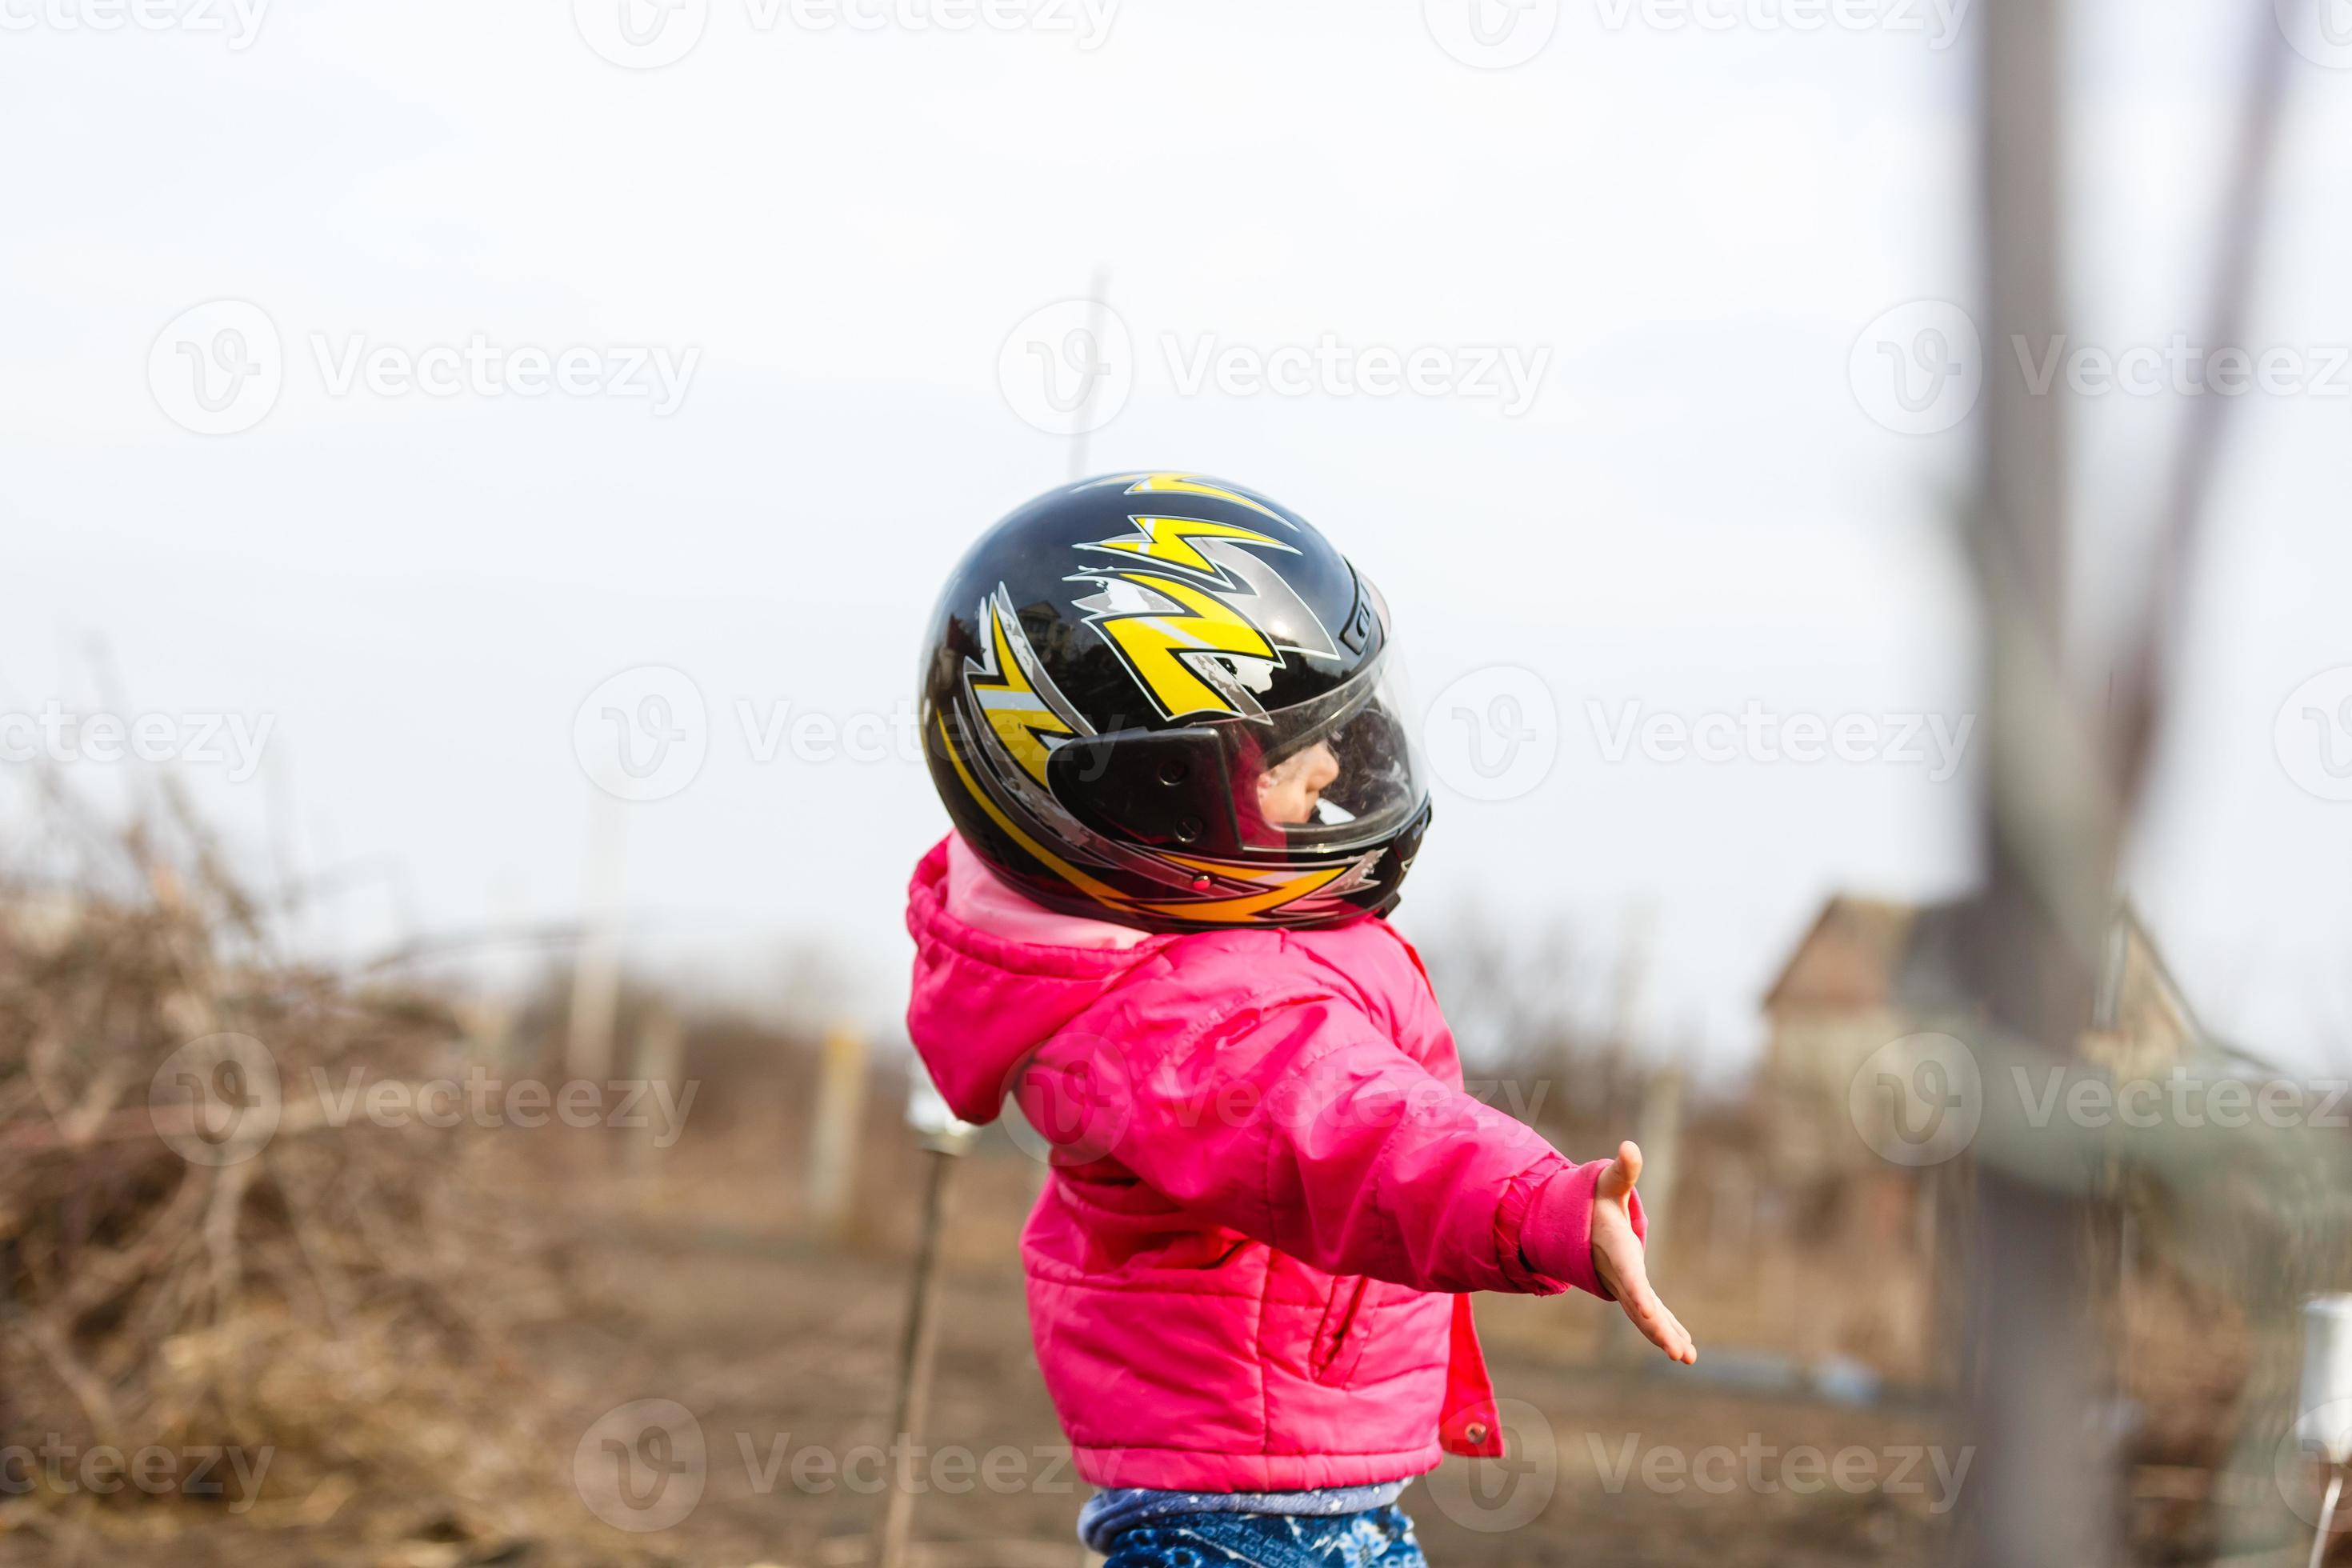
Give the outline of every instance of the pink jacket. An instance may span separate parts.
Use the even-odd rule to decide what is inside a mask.
[[[1053,1148],[1052,1174],[1024,1230],[1024,1250],[1035,1353],[1083,1477],[1095,1484],[1191,1490],[1284,1490],[1400,1479],[1434,1468],[1444,1453],[1500,1455],[1496,1412],[1465,1291],[1559,1292],[1571,1284],[1604,1295],[1589,1257],[1591,1201],[1602,1163],[1573,1166],[1530,1129],[1465,1095],[1455,1050],[1413,950],[1381,918],[1326,930],[1158,935],[1052,915],[1010,894],[951,837],[924,858],[910,886],[908,922],[918,945],[908,1029],[939,1089],[960,1117],[992,1121],[1009,1092]]]

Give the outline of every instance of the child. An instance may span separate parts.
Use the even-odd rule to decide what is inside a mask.
[[[1502,1438],[1466,1292],[1583,1289],[1613,1300],[1666,1355],[1695,1362],[1693,1342],[1645,1281],[1637,1149],[1572,1165],[1531,1130],[1464,1095],[1456,1053],[1414,952],[1386,921],[1431,816],[1400,700],[1386,608],[1372,586],[1305,521],[1247,489],[1192,475],[1155,472],[1099,478],[1051,491],[999,522],[954,570],[928,634],[922,719],[928,760],[955,830],[920,863],[908,916],[918,947],[908,1028],[936,1083],[960,1116],[988,1121],[1009,1096],[1054,1146],[1051,1175],[1023,1237],[1034,1349],[1083,1478],[1102,1489],[1081,1511],[1081,1536],[1115,1568],[1223,1563],[1413,1568],[1424,1563],[1397,1497],[1445,1453],[1499,1457]]]

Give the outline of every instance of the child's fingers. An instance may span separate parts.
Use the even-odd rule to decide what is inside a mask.
[[[1675,1362],[1685,1364],[1696,1363],[1696,1356],[1695,1343],[1680,1321],[1652,1295],[1639,1298],[1624,1298],[1627,1313],[1645,1338]]]
[[[1614,1161],[1602,1173],[1597,1187],[1597,1195],[1601,1198],[1621,1200],[1633,1190],[1640,1176],[1643,1166],[1643,1157],[1638,1145],[1630,1141],[1622,1142]]]
[[[1664,1305],[1647,1280],[1645,1272],[1637,1261],[1621,1271],[1622,1276],[1618,1293],[1622,1309],[1645,1337],[1676,1362],[1687,1364],[1696,1362],[1695,1342],[1677,1318]]]

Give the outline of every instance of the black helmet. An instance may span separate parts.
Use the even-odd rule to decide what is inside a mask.
[[[921,720],[929,770],[958,831],[998,876],[1034,902],[1159,931],[1332,924],[1393,907],[1431,814],[1412,744],[1384,603],[1371,584],[1306,521],[1250,490],[1187,473],[1126,473],[1049,490],[991,528],[956,568],[934,613],[925,648]]]

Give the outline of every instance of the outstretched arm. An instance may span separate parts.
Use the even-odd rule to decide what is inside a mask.
[[[1366,1274],[1426,1289],[1554,1293],[1573,1285],[1621,1302],[1644,1333],[1677,1360],[1692,1360],[1688,1336],[1658,1302],[1643,1271],[1637,1152],[1626,1144],[1616,1161],[1573,1165],[1532,1130],[1429,1074],[1348,1001],[1322,995],[1248,1007],[1213,1021],[1160,1052],[1140,1052],[1078,1058],[1074,1041],[1040,1058],[1024,1086],[1023,1102],[1062,1081],[1096,1106],[1087,1158],[1108,1155],[1162,1194],[1218,1223],[1332,1272]]]

